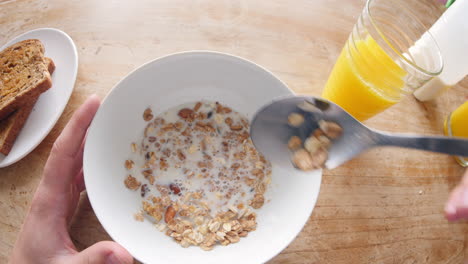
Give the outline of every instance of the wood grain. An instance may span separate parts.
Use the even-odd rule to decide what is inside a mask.
[[[66,31],[76,42],[80,59],[79,73],[74,92],[64,113],[52,131],[36,149],[21,161],[0,171],[0,263],[6,263],[40,177],[52,144],[76,108],[93,92],[103,98],[117,81],[133,69],[149,60],[178,51],[205,49],[231,53],[254,61],[272,71],[297,93],[319,95],[333,65],[364,4],[364,0],[354,1],[331,1],[305,0],[288,1],[272,0],[267,1],[187,0],[96,1],[92,0],[20,0],[0,1],[0,46],[16,35],[32,29],[42,27],[55,27]],[[273,264],[334,263],[462,263],[467,256],[468,226],[465,221],[449,224],[443,217],[443,206],[451,189],[458,183],[463,171],[449,156],[392,148],[373,150],[337,169],[324,172],[323,183],[316,208],[304,229],[288,248],[269,262]],[[369,126],[390,131],[441,134],[444,116],[466,100],[468,84],[466,79],[434,102],[422,104],[410,97],[367,122]],[[78,248],[82,249],[100,240],[110,239],[97,220],[84,194],[71,228],[71,235]],[[429,0],[418,2],[415,9],[424,14],[425,23],[432,23],[441,12],[441,8]]]

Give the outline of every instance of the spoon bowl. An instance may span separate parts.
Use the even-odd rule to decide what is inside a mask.
[[[299,96],[291,96],[277,99],[263,107],[254,115],[251,126],[251,138],[256,147],[271,161],[281,166],[294,168],[291,161],[291,151],[287,148],[288,140],[293,136],[299,136],[303,142],[318,126],[320,120],[332,121],[340,125],[343,129],[342,135],[334,141],[328,151],[328,159],[325,164],[326,168],[331,169],[335,168],[370,148],[378,146],[395,146],[443,153],[462,156],[468,156],[468,140],[454,137],[430,136],[391,133],[374,130],[366,126],[352,116],[339,106],[327,100],[315,97]],[[290,126],[287,121],[289,114],[296,112],[303,115],[305,120],[301,126],[297,127]]]

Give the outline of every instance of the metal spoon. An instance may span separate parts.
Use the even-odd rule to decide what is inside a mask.
[[[323,120],[337,122],[343,129],[343,135],[335,140],[329,150],[329,157],[325,164],[326,168],[331,169],[335,168],[370,148],[380,146],[394,146],[406,148],[411,148],[462,156],[468,156],[468,140],[454,137],[412,135],[408,134],[400,134],[378,131],[367,127],[357,120],[336,104],[326,100],[314,97],[297,96],[278,99],[263,107],[255,114],[251,126],[251,137],[255,146],[262,153],[272,162],[280,166],[293,167],[291,160],[291,152],[287,146],[288,141],[292,135],[298,136],[304,141],[318,126],[318,121]],[[297,128],[287,124],[289,114],[294,112],[303,114],[305,118],[303,125]]]

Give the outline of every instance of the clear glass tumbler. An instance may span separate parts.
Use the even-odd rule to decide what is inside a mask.
[[[363,121],[390,107],[440,73],[443,68],[443,62],[439,48],[425,25],[418,20],[418,16],[425,15],[409,9],[406,4],[407,0],[368,0],[343,49],[330,75],[322,95],[325,98],[338,104],[359,120]]]

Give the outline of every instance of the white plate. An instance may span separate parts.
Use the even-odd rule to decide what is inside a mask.
[[[32,151],[47,135],[53,127],[61,115],[68,101],[73,90],[76,78],[78,66],[78,57],[76,48],[72,39],[65,33],[57,29],[49,28],[42,28],[27,32],[11,40],[2,47],[1,50],[17,42],[28,39],[39,39],[45,45],[45,56],[50,58],[54,61],[56,68],[52,76],[52,87],[47,91],[41,95],[28,119],[15,142],[11,151],[7,156],[0,154],[0,168],[8,166],[20,160]]]
[[[172,106],[203,99],[217,101],[226,104],[251,118],[255,111],[264,104],[277,97],[293,94],[284,84],[269,72],[249,61],[225,54],[210,52],[187,52],[172,55],[152,61],[135,70],[116,85],[104,101],[90,127],[85,147],[84,158],[84,174],[88,195],[95,213],[101,223],[112,238],[123,246],[136,258],[144,263],[263,263],[279,253],[290,243],[301,230],[311,213],[318,195],[321,181],[321,171],[302,173],[296,170],[289,170],[273,165],[272,183],[268,195],[272,200],[258,211],[258,229],[236,244],[225,247],[219,246],[208,252],[204,251],[197,247],[183,248],[159,231],[147,221],[141,222],[134,221],[134,214],[140,210],[141,198],[138,192],[128,190],[123,183],[126,173],[123,165],[130,152],[130,143],[142,136],[145,123],[142,117],[143,110],[150,106],[157,115]]]

